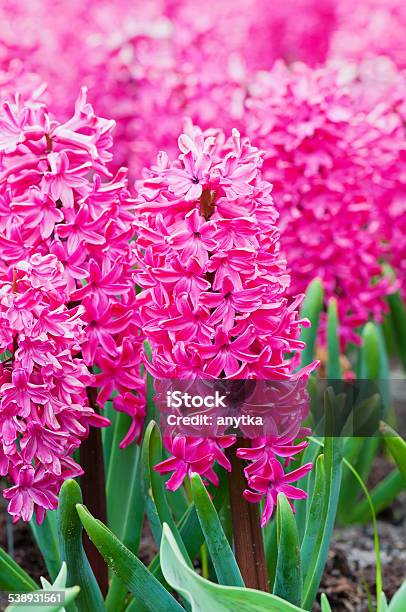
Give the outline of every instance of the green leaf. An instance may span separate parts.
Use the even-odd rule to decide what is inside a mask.
[[[140,543],[145,511],[145,496],[140,486],[142,469],[141,450],[137,444],[133,443],[124,449],[120,448],[119,444],[126,433],[130,424],[128,415],[116,412],[112,420],[114,425],[114,434],[112,440],[106,486],[108,511],[108,525],[123,544],[136,554]],[[110,585],[106,600],[106,607],[116,611],[123,605],[127,592],[126,586],[119,584],[119,579],[114,575]],[[126,478],[121,477],[125,474]]]
[[[283,493],[278,495],[277,514],[277,530],[278,554],[275,581],[273,591],[274,594],[295,605],[299,606],[301,602],[302,592],[302,573],[299,538],[296,524],[293,512],[285,495]]]
[[[377,331],[379,339],[380,364],[379,379],[379,388],[384,407],[385,413],[388,411],[391,405],[390,368],[389,360],[384,336],[382,326],[377,328]]]
[[[113,441],[115,426],[114,427],[115,421],[119,413],[115,410],[113,406],[112,400],[105,402],[103,415],[111,421],[111,425],[108,427],[102,428],[102,437],[103,453],[105,474],[108,474],[111,452],[113,448]]]
[[[364,327],[362,334],[361,370],[360,374],[360,378],[363,379],[378,380],[380,373],[380,337],[376,325],[369,321]]]
[[[79,484],[73,480],[66,480],[61,488],[58,509],[58,528],[61,557],[67,564],[68,571],[67,578],[67,586],[80,586],[80,592],[76,601],[76,605],[79,612],[86,612],[90,609],[95,612],[103,612],[105,608],[101,592],[85,553],[82,543],[83,527],[76,509],[76,505],[82,503],[82,496]]]
[[[394,335],[397,342],[397,347],[401,361],[402,361],[404,369],[406,370],[406,310],[405,305],[399,292],[389,295],[387,298],[389,304],[392,322],[394,330]]]
[[[192,612],[221,612],[243,610],[247,612],[263,612],[267,610],[274,612],[302,612],[301,609],[273,595],[247,588],[225,586],[212,583],[202,577],[187,566],[177,544],[175,539],[168,526],[164,524],[160,551],[162,570],[168,583],[182,595],[189,600],[192,606]]]
[[[353,466],[344,458],[343,463],[352,473],[357,480],[365,496],[370,507],[374,536],[374,543],[376,562],[376,600],[380,601],[382,590],[382,579],[380,555],[379,536],[377,526],[376,515],[373,503],[366,486],[361,477]],[[317,443],[326,448],[326,444],[312,438]]]
[[[176,522],[180,521],[187,510],[189,506],[189,504],[186,493],[185,487],[181,487],[175,491],[166,491],[167,500],[171,510]]]
[[[390,426],[383,422],[380,425],[380,430],[384,438],[384,440],[388,450],[396,463],[405,481],[405,487],[406,485],[406,442]]]
[[[327,323],[327,378],[331,380],[334,379],[341,379],[342,375],[342,371],[340,361],[340,352],[338,332],[338,324],[339,326],[338,315],[337,302],[334,298],[330,298],[328,306]]]
[[[145,432],[151,420],[157,420],[159,415],[155,404],[154,397],[155,397],[154,380],[150,373],[147,370],[146,375],[146,385],[147,389],[146,398],[146,417],[144,427]],[[146,340],[144,343],[144,351],[147,358],[150,363],[152,360],[152,351],[149,344]]]
[[[315,354],[320,315],[323,305],[323,287],[320,279],[315,278],[310,284],[307,289],[304,301],[301,310],[301,318],[306,318],[310,320],[311,324],[311,328],[303,328],[301,334],[301,340],[307,345],[301,354],[301,367],[309,364],[313,361]]]
[[[154,470],[154,466],[163,460],[162,451],[162,440],[160,430],[154,421],[150,421],[144,436],[143,449],[143,467],[147,485],[150,485],[145,492],[148,498],[150,496],[149,489],[152,491],[152,498],[155,505],[156,511],[161,526],[165,521],[169,525],[177,541],[178,545],[185,557],[186,562],[192,567],[186,548],[180,535],[172,515],[167,499],[164,481],[161,475]]]
[[[118,446],[128,430],[130,420],[127,414],[117,413],[114,422],[114,433],[106,482],[107,507],[108,515],[108,525],[118,538],[124,542],[135,554],[138,549],[140,539],[144,513],[143,498],[139,487],[140,473],[139,457],[140,450],[137,444],[133,443],[123,449]],[[122,474],[126,475],[124,480]]]
[[[329,602],[325,594],[323,593],[321,596],[321,612],[332,612]]]
[[[320,525],[324,515],[325,505],[325,492],[327,487],[326,482],[324,459],[324,455],[322,454],[317,457],[315,472],[315,485],[312,497],[310,503],[309,513],[306,524],[301,550],[302,564],[303,568],[308,568],[317,543],[317,538],[320,537]]]
[[[0,547],[0,590],[7,591],[34,591],[38,589],[38,586],[32,578]]]
[[[320,519],[319,530],[313,552],[305,569],[306,573],[304,583],[302,605],[305,609],[311,609],[317,593],[328,554],[328,550],[334,526],[337,510],[342,474],[343,442],[341,438],[326,437],[324,445],[325,481],[326,485],[325,489],[323,513]],[[336,399],[332,390],[327,388],[325,399],[327,426],[328,431],[329,421],[333,418]]]
[[[17,612],[24,610],[27,612],[51,612],[63,612],[67,606],[71,605],[79,593],[80,589],[77,585],[66,589],[67,570],[66,565],[63,562],[59,572],[57,575],[53,584],[49,583],[45,578],[41,578],[43,589],[35,591],[29,594],[35,596],[35,594],[43,596],[47,592],[51,597],[53,591],[64,592],[64,599],[63,604],[59,603],[52,604],[51,602],[43,605],[34,605],[30,603],[19,605],[12,605],[7,607],[6,612]]]
[[[204,541],[204,537],[194,504],[192,504],[185,513],[178,525],[179,532],[182,540],[187,548],[189,559],[195,559],[199,552],[200,548]],[[223,506],[227,493],[228,486],[227,481],[227,476],[224,469],[215,467],[214,469],[219,479],[219,486],[208,486],[209,494],[211,495],[214,506],[218,513]],[[159,551],[148,567],[152,574],[159,580],[164,582],[164,578],[161,569]]]
[[[384,593],[382,591],[378,604],[377,612],[388,612],[388,605],[386,597]]]
[[[406,581],[404,581],[402,585],[393,597],[389,605],[389,612],[404,612],[406,609]]]
[[[305,532],[306,524],[310,508],[311,496],[309,495],[306,500],[302,500],[295,506],[296,516],[296,521],[298,528],[299,535],[302,541]],[[320,450],[320,446],[309,439],[309,444],[302,454],[300,465],[303,465],[307,463],[316,463]],[[297,486],[302,489],[307,491],[309,493],[310,483],[310,474],[313,472],[309,472],[297,482]]]
[[[37,544],[44,558],[51,579],[54,579],[58,574],[61,564],[58,541],[57,529],[56,510],[52,511],[47,511],[46,515],[42,524],[38,525],[34,516],[30,522],[30,526]]]
[[[389,401],[389,392],[387,388],[388,370],[387,358],[381,331],[374,323],[370,322],[365,325],[363,332],[363,344],[361,354],[361,371],[360,376],[364,379],[375,380],[380,392],[376,395],[376,410],[387,410]],[[382,441],[375,435],[367,438],[355,438],[348,441],[348,451],[356,451],[354,458],[354,466],[363,480],[367,480]],[[359,486],[351,477],[346,480],[342,489],[341,517],[348,515],[344,508],[345,500],[350,499],[356,500],[359,496]],[[376,412],[366,410],[365,414],[370,415],[372,423],[376,418]],[[360,425],[361,412],[360,405],[354,418]],[[373,399],[374,395],[369,399]],[[378,416],[382,417],[382,413]]]
[[[151,612],[181,612],[183,608],[178,603],[159,582],[136,556],[119,541],[116,537],[103,523],[92,516],[85,506],[78,504],[77,509],[80,519],[88,535],[111,569],[120,579],[134,596]]]
[[[390,505],[391,502],[404,490],[405,486],[404,478],[398,470],[394,470],[379,483],[375,486],[370,495],[375,512],[378,513]],[[366,499],[358,502],[348,516],[346,522],[355,523],[366,523],[371,520],[371,509],[368,500]]]
[[[214,506],[202,481],[198,474],[193,474],[191,478],[191,484],[193,499],[199,520],[218,580],[220,584],[232,586],[245,586],[242,577],[229,543],[225,535],[219,518]]]
[[[268,522],[263,529],[264,535],[264,541],[265,553],[267,564],[268,577],[269,589],[272,593],[275,580],[276,573],[277,559],[277,531],[276,520],[274,519]]]

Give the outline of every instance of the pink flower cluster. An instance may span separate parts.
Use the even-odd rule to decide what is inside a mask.
[[[313,70],[300,63],[288,68],[284,63],[277,63],[271,72],[261,74],[252,85],[250,97],[246,100],[247,134],[266,151],[263,174],[274,186],[275,203],[280,214],[281,247],[288,261],[292,276],[291,293],[304,292],[312,278],[322,278],[326,300],[335,295],[338,300],[342,344],[359,341],[357,329],[371,317],[379,322],[386,307],[384,298],[390,290],[388,281],[382,278],[381,260],[385,255],[385,248],[380,235],[380,225],[376,213],[376,197],[384,182],[380,141],[384,135],[372,116],[372,111],[361,109],[359,96],[352,93],[351,88],[340,84],[340,71],[328,66]]]
[[[393,63],[386,58],[377,58],[363,63],[352,68],[349,84],[361,108],[367,109],[367,117],[370,134],[369,138],[375,145],[369,148],[369,163],[374,166],[375,176],[380,178],[376,185],[374,201],[375,215],[380,225],[381,241],[387,248],[386,258],[395,271],[397,281],[404,296],[406,296],[406,149],[406,70],[398,71]]]
[[[45,319],[34,326],[36,333],[32,349],[29,331],[34,323],[27,314],[40,293],[31,291],[17,300],[15,309],[21,308],[16,329],[22,334],[21,343],[27,343],[27,350],[39,355],[39,365],[47,366],[66,378],[66,385],[77,386],[70,374],[71,365],[58,365],[56,357],[62,349],[63,338],[78,350],[79,340],[82,363],[98,373],[93,377],[83,377],[83,389],[90,384],[99,388],[98,402],[102,408],[106,401],[112,400],[117,409],[128,414],[131,419],[131,427],[120,445],[124,446],[140,438],[145,412],[145,385],[141,375],[140,332],[134,325],[135,291],[132,279],[134,257],[130,241],[133,235],[133,202],[128,191],[126,170],[120,169],[113,178],[108,169],[111,156],[113,122],[96,116],[83,89],[77,101],[74,115],[63,124],[56,121],[43,104],[22,101],[18,96],[14,101],[5,101],[0,114],[0,277],[9,279],[12,269],[34,261],[46,262],[33,269],[31,276],[47,290],[53,291],[49,306],[38,304],[38,316]],[[81,335],[68,335],[65,311],[75,313],[80,306]],[[43,342],[41,334],[47,331],[48,320],[60,338],[54,350]],[[54,406],[50,404],[46,418],[52,423]],[[4,330],[6,346],[12,341],[9,332]],[[36,375],[32,383],[45,384]],[[29,368],[30,361],[26,357],[22,367]],[[28,506],[23,512],[23,518],[31,513]],[[29,426],[25,435],[29,437],[31,430]],[[63,401],[70,403],[67,395]]]
[[[286,473],[279,458],[285,458],[285,466],[308,445],[305,441],[295,445],[293,437],[281,438],[277,437],[273,440],[269,438],[258,440],[258,446],[255,446],[255,441],[251,448],[241,448],[237,450],[237,456],[251,462],[245,469],[245,474],[250,488],[244,491],[244,496],[250,503],[259,503],[264,499],[264,506],[261,518],[261,526],[264,527],[271,517],[276,506],[279,493],[284,493],[293,509],[295,508],[290,500],[301,500],[307,498],[307,493],[303,490],[290,484],[303,478],[313,467],[313,463],[307,463]]]
[[[230,0],[200,2],[196,0],[158,0],[126,2],[122,0],[94,0],[84,3],[77,0],[55,4],[55,0],[16,0],[12,3],[7,0],[0,8],[0,38],[24,58],[25,70],[37,72],[41,80],[49,84],[50,102],[62,117],[66,117],[77,91],[84,84],[97,94],[92,97],[97,112],[114,117],[118,124],[116,139],[116,160],[127,163],[133,172],[140,171],[144,165],[150,165],[159,149],[176,151],[176,135],[181,130],[183,116],[190,116],[202,125],[234,125],[240,110],[246,82],[253,71],[270,68],[277,57],[283,57],[288,61],[303,59],[311,64],[324,60],[328,51],[329,35],[335,24],[334,1],[298,0],[270,3],[265,0],[240,0],[237,4]]]
[[[183,116],[189,116],[196,123],[206,128],[219,125],[230,128],[241,123],[245,93],[253,74],[258,70],[269,69],[279,56],[289,61],[301,58],[313,64],[325,59],[328,49],[328,37],[319,35],[328,33],[334,28],[335,16],[332,1],[299,0],[269,4],[266,0],[240,0],[238,6],[230,0],[201,2],[194,0],[180,2],[166,1],[151,3],[156,12],[151,22],[143,21],[139,29],[126,36],[123,27],[113,49],[103,53],[100,49],[100,58],[90,70],[84,81],[99,80],[97,76],[102,71],[104,87],[97,98],[97,107],[104,113],[115,101],[115,117],[118,123],[119,160],[128,164],[132,172],[138,174],[144,166],[150,166],[158,150],[165,150],[176,156],[176,136],[182,127]]]
[[[20,517],[27,522],[35,511],[39,524],[43,520],[46,510],[57,508],[57,492],[64,480],[82,473],[80,466],[73,460],[73,453],[87,435],[90,426],[107,426],[109,421],[95,413],[88,403],[86,387],[92,384],[93,378],[79,353],[84,331],[83,308],[79,306],[68,308],[64,300],[67,282],[63,266],[53,254],[42,255],[38,253],[17,264],[0,281],[0,353],[4,353],[5,360],[0,364],[0,475],[8,477],[13,485],[2,493],[9,502],[8,511],[16,522]]]
[[[142,290],[137,296],[139,322],[152,348],[151,363],[146,358],[146,366],[156,378],[198,379],[204,378],[292,380],[293,360],[286,357],[288,353],[298,354],[304,345],[298,339],[303,322],[297,318],[301,297],[291,300],[285,294],[290,281],[285,262],[279,254],[279,234],[274,224],[277,218],[271,194],[272,186],[261,177],[263,155],[235,130],[228,140],[221,131],[203,131],[189,123],[178,141],[180,154],[172,163],[164,152],[159,155],[156,166],[149,170],[138,184],[138,269],[134,276]],[[174,472],[166,485],[171,489],[179,487],[186,475],[194,471],[216,484],[217,478],[212,468],[216,461],[229,471],[230,463],[222,450],[236,441],[231,437],[201,438],[168,435],[164,442],[173,456],[156,467],[160,473]],[[273,461],[257,461],[249,474],[249,484],[255,487],[257,475],[267,479],[271,488],[275,478],[281,482]],[[295,376],[306,376],[313,366]]]
[[[358,62],[375,57],[383,56],[391,58],[399,68],[406,68],[406,53],[404,41],[404,33],[406,25],[406,10],[405,3],[401,0],[339,0],[336,13],[337,26],[331,37],[329,53],[330,57],[348,60],[354,60]]]

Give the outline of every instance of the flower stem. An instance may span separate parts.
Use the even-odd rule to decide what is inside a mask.
[[[99,428],[91,427],[89,431],[89,436],[82,444],[80,450],[80,462],[85,474],[81,478],[81,485],[84,502],[89,509],[91,513],[104,523],[107,524],[107,516],[105,486],[105,478],[101,432]],[[100,588],[104,596],[107,594],[108,586],[108,569],[104,560],[89,538],[84,536],[84,546],[88,559]],[[88,387],[87,392],[89,405],[97,412],[96,389]]]
[[[228,476],[229,488],[229,494],[233,527],[235,555],[246,587],[269,592],[267,569],[259,512],[256,504],[251,504],[244,499],[243,492],[246,487],[246,481],[244,473],[244,462],[236,456],[235,447],[230,447],[227,451],[227,456],[231,463],[232,469]],[[239,439],[238,443],[239,447],[249,446],[249,440]]]

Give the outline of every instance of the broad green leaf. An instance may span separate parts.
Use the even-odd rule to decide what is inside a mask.
[[[124,583],[120,580],[116,574],[113,574],[105,601],[105,605],[107,612],[121,612],[126,609],[127,603],[128,590]],[[138,605],[141,602],[137,601]]]
[[[34,591],[38,589],[38,586],[32,578],[0,547],[0,590],[7,591]]]
[[[277,508],[277,530],[278,552],[276,571],[273,593],[285,600],[295,605],[299,606],[301,602],[302,592],[302,573],[299,538],[296,524],[293,512],[284,494],[279,494]]]
[[[133,599],[125,609],[125,612],[148,612],[148,608],[145,607],[139,600]],[[116,612],[113,608],[111,612]]]
[[[138,551],[144,516],[144,497],[140,488],[141,472],[140,449],[138,445],[134,443],[123,449],[119,446],[128,429],[130,422],[128,415],[116,412],[113,421],[114,432],[106,481],[106,487],[108,518],[108,525],[118,538],[135,553]],[[124,479],[123,474],[127,475]]]
[[[119,413],[114,409],[112,400],[105,403],[103,415],[111,421],[111,425],[102,429],[102,435],[103,453],[105,474],[108,474],[110,459],[111,452],[113,449],[113,441],[115,426],[115,421]]]
[[[379,388],[386,414],[391,405],[390,371],[389,359],[385,342],[382,326],[378,326],[377,331],[379,339],[380,362],[379,381]]]
[[[229,543],[225,535],[219,518],[215,508],[201,479],[198,474],[193,474],[191,478],[191,484],[193,499],[199,520],[218,580],[220,584],[232,586],[245,586],[242,577]]]
[[[140,448],[135,442],[123,449],[118,446],[129,426],[129,416],[117,412],[113,419],[114,431],[106,484],[108,512],[108,523],[113,532],[126,547],[136,554],[139,547],[145,511],[145,497],[140,486],[142,469],[141,452]],[[118,577],[114,575],[111,582],[107,596],[106,603],[107,608],[117,611],[123,603],[127,593],[125,585],[119,583]],[[125,474],[126,478],[121,477]]]
[[[122,526],[121,531],[121,542],[134,553],[138,552],[142,529],[145,510],[145,497],[140,486],[142,465],[141,458],[141,451],[138,447],[134,466],[131,472],[131,480],[129,486],[129,495],[121,521]],[[123,602],[127,593],[127,590],[124,585],[118,585],[119,578],[115,574],[111,582],[106,601],[106,605],[118,612],[120,606]]]
[[[154,470],[154,466],[163,460],[162,447],[162,442],[160,430],[154,421],[151,421],[148,426],[145,432],[143,446],[143,466],[145,482],[150,484],[153,499],[160,524],[164,522],[168,523],[187,562],[192,566],[187,550],[179,533],[173,517],[167,500],[165,487],[163,477]],[[150,496],[149,486],[145,492],[148,497]]]
[[[323,593],[321,596],[321,612],[332,612],[329,602],[325,594]]]
[[[61,564],[58,541],[57,526],[56,510],[47,512],[43,522],[41,525],[37,524],[35,517],[32,518],[30,522],[30,526],[37,544],[44,558],[51,579],[54,579],[58,574]]]
[[[150,373],[147,370],[146,375],[146,399],[147,397],[146,406],[146,417],[144,425],[144,432],[145,432],[151,420],[158,420],[159,415],[155,404],[154,397],[155,397],[154,380]],[[150,363],[152,360],[152,352],[149,344],[146,340],[144,343],[144,349],[145,353]]]
[[[375,396],[376,410],[383,410],[383,414],[387,413],[390,404],[389,371],[388,359],[382,331],[376,324],[370,322],[365,325],[362,334],[362,346],[360,360],[360,379],[374,380],[379,392],[370,397],[370,405],[366,399],[364,414],[371,416],[371,422],[375,419],[373,415],[372,404]],[[345,452],[346,459],[353,465],[363,480],[367,480],[380,446],[381,442],[378,435],[370,437],[358,437],[350,438],[346,441]],[[361,492],[359,484],[349,473],[343,480],[339,512],[340,520],[347,523],[351,519],[346,504],[347,499],[357,500]],[[360,404],[357,410],[356,420],[359,426],[363,408]],[[369,428],[365,423],[366,432]]]
[[[325,482],[326,482],[323,512],[320,518],[320,526],[313,553],[310,558],[308,566],[304,568],[305,572],[302,605],[306,609],[311,609],[318,590],[328,554],[328,550],[335,522],[342,475],[343,443],[341,438],[326,437],[324,443]],[[325,399],[327,426],[327,432],[329,429],[329,422],[334,415],[335,397],[332,389],[327,389]]]
[[[316,278],[310,284],[307,289],[304,301],[301,310],[300,317],[309,319],[311,323],[311,327],[302,329],[301,335],[301,339],[306,345],[301,354],[301,367],[310,364],[313,360],[315,355],[320,315],[323,305],[323,289],[321,280]]]
[[[363,379],[378,380],[380,373],[380,339],[377,327],[373,322],[368,322],[364,327],[362,334],[361,368],[360,377]]]
[[[176,522],[180,521],[189,507],[189,504],[184,487],[181,487],[175,491],[166,491],[167,500]]]
[[[384,438],[384,440],[388,450],[392,456],[398,467],[400,472],[403,476],[406,485],[406,441],[401,438],[398,433],[383,421],[380,425],[380,430]]]
[[[340,361],[340,350],[338,333],[339,329],[337,302],[334,298],[330,298],[328,306],[327,323],[327,378],[331,380],[336,379],[341,379],[342,375],[342,371]]]
[[[382,330],[375,324],[370,322],[365,325],[362,336],[363,338],[363,344],[361,354],[361,378],[372,380],[376,381],[379,391],[380,399],[378,403],[381,408],[387,411],[390,399],[387,380],[388,381],[389,375],[386,352],[382,336]],[[362,444],[354,467],[364,480],[367,480],[375,458],[378,452],[381,443],[378,435],[362,440]],[[358,487],[345,491],[345,494],[355,499],[359,493]]]
[[[162,570],[168,583],[182,595],[190,601],[192,608],[192,612],[235,612],[239,610],[246,612],[263,612],[267,610],[274,612],[301,612],[301,609],[273,595],[251,589],[219,585],[208,581],[187,566],[176,542],[168,526],[164,524],[160,551]]]
[[[388,605],[386,597],[384,593],[382,591],[378,604],[378,608],[377,612],[388,612]]]
[[[390,307],[391,319],[395,333],[394,335],[397,343],[397,347],[401,361],[402,361],[404,369],[406,370],[406,310],[405,305],[399,292],[386,296]]]
[[[204,541],[204,537],[197,514],[195,506],[191,505],[185,513],[178,525],[179,532],[187,550],[190,559],[195,559],[199,552],[200,548]],[[227,492],[227,477],[224,470],[214,467],[215,471],[219,479],[219,485],[216,487],[210,485],[208,489],[211,496],[215,508],[217,512],[222,508]],[[159,580],[164,581],[160,565],[159,551],[149,565],[149,569],[154,576]]]
[[[278,552],[276,519],[268,521],[263,530],[264,532],[264,544],[268,575],[269,589],[272,593],[275,580]]]
[[[112,571],[119,576],[120,580],[124,583],[130,592],[151,612],[179,612],[184,610],[178,603],[159,582],[136,556],[119,541],[116,537],[103,523],[92,516],[85,506],[78,504],[77,509],[80,519],[88,535],[107,563]]]
[[[308,492],[308,498],[305,500],[300,500],[300,503],[295,504],[296,520],[300,539],[302,540],[305,532],[307,518],[310,510],[311,496],[309,495],[310,483],[310,474],[313,472],[309,472],[296,483],[298,487]],[[308,463],[316,463],[320,450],[320,446],[309,439],[309,444],[302,454],[301,465]]]
[[[70,606],[78,595],[80,590],[81,589],[77,586],[66,588],[67,571],[66,564],[62,563],[60,570],[55,579],[53,585],[44,578],[41,578],[42,589],[27,594],[27,597],[31,597],[35,598],[35,596],[50,597],[49,603],[42,605],[34,605],[31,603],[11,605],[7,607],[6,612],[18,612],[22,610],[28,612],[64,612],[66,607]],[[64,600],[63,603],[52,602],[52,596],[55,591],[63,592],[64,596]]]
[[[86,612],[90,609],[94,612],[103,612],[105,608],[101,592],[85,553],[82,543],[83,528],[75,506],[82,503],[82,496],[79,484],[73,480],[66,480],[62,486],[59,497],[58,514],[58,528],[61,558],[66,562],[68,571],[67,578],[67,586],[80,586],[80,592],[75,603],[79,612]]]
[[[309,514],[307,518],[304,535],[301,548],[301,556],[303,569],[308,567],[316,545],[318,536],[320,539],[320,524],[324,513],[325,493],[327,487],[324,462],[324,454],[318,456],[315,468],[315,487],[310,502]]]
[[[404,612],[406,609],[406,581],[404,581],[402,585],[393,597],[389,605],[389,612]]]

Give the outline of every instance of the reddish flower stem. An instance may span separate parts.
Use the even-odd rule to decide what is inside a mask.
[[[267,569],[262,533],[258,508],[256,504],[251,504],[244,499],[243,492],[247,485],[244,473],[244,462],[238,458],[234,447],[230,447],[227,451],[227,455],[233,469],[229,475],[229,494],[232,518],[236,559],[246,587],[252,588],[266,592],[269,591]],[[200,198],[200,214],[208,221],[215,210],[214,203],[216,194],[205,188]],[[239,439],[239,446],[249,446],[249,440]],[[213,275],[207,275],[207,280],[212,283]]]
[[[237,458],[234,445],[227,450],[227,455],[232,467],[232,471],[228,476],[230,502],[233,528],[235,555],[246,587],[268,592],[269,588],[267,569],[258,505],[247,502],[242,495],[247,483],[244,474],[244,461]],[[249,447],[249,440],[238,438],[238,447]]]

